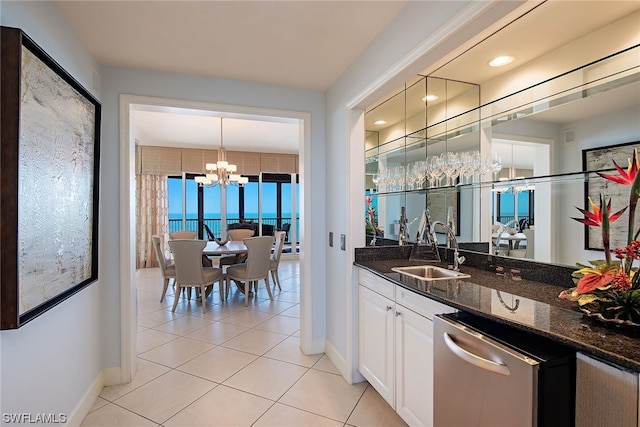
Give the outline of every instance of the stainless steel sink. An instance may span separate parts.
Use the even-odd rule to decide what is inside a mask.
[[[428,281],[459,279],[468,278],[472,276],[458,271],[455,271],[444,268],[431,265],[422,265],[420,266],[394,267],[393,266],[392,271],[421,280]]]

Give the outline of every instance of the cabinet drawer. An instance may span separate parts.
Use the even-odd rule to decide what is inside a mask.
[[[358,277],[359,284],[368,288],[375,292],[384,296],[392,300],[394,299],[394,294],[395,284],[368,271],[360,268],[359,271],[359,279]]]
[[[453,308],[448,306],[400,287],[397,287],[396,292],[396,302],[404,306],[429,319],[432,319],[435,314],[450,313],[457,311]]]

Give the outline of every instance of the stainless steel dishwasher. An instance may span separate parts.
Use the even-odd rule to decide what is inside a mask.
[[[434,427],[460,427],[483,426],[491,427],[544,426],[574,426],[575,386],[575,351],[524,331],[517,331],[505,325],[465,313],[457,313],[434,316]]]

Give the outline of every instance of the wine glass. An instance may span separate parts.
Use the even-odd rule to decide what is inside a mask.
[[[380,179],[378,174],[376,173],[374,173],[372,177],[372,181],[377,190],[378,187],[378,184]]]
[[[442,179],[444,176],[444,172],[442,168],[442,158],[439,156],[432,156],[430,162],[431,168],[431,172],[434,179],[438,181],[436,187],[440,187]]]
[[[460,155],[460,173],[465,183],[469,184],[473,175],[474,167],[473,152],[461,152]]]
[[[500,153],[493,153],[491,161],[491,169],[494,175],[494,181],[497,180],[497,176],[498,174],[502,169],[502,165],[501,158],[499,154]]]
[[[427,176],[427,172],[428,164],[426,160],[422,160],[418,162],[417,175],[418,190],[423,188],[423,183],[424,183]]]
[[[455,179],[459,176],[460,172],[460,158],[458,154],[451,152],[446,153],[446,158],[444,171],[447,177],[449,185],[455,185]]]

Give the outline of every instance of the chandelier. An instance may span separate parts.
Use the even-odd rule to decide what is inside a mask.
[[[223,128],[222,123],[223,119],[221,117],[220,126],[220,147],[218,151],[218,161],[215,163],[208,163],[204,166],[207,171],[205,177],[201,176],[195,177],[195,180],[198,184],[206,186],[214,186],[218,185],[222,187],[229,185],[233,185],[242,186],[248,182],[248,178],[236,173],[237,171],[237,166],[229,163],[226,159],[226,153],[223,144]]]

